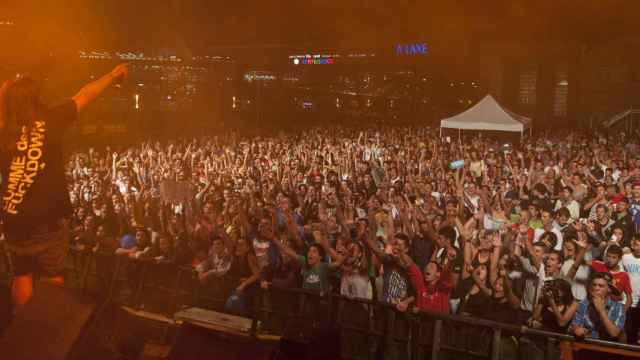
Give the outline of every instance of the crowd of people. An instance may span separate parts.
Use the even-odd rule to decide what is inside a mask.
[[[162,142],[147,141],[125,149],[90,149],[70,155],[67,167],[70,197],[75,210],[72,222],[72,246],[90,251],[111,252],[121,256],[192,266],[203,286],[215,288],[225,299],[228,311],[247,315],[253,296],[260,288],[293,287],[391,303],[400,311],[420,310],[477,317],[592,338],[637,344],[640,325],[640,154],[631,137],[572,133],[546,134],[511,144],[476,135],[461,139],[441,138],[436,128],[384,128],[372,129],[320,128],[292,135],[244,139],[232,134]]]

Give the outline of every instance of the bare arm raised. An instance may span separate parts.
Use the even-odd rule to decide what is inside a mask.
[[[99,96],[111,85],[116,81],[124,77],[128,74],[128,64],[120,64],[109,73],[97,80],[87,84],[72,98],[75,103],[78,111],[80,111]]]

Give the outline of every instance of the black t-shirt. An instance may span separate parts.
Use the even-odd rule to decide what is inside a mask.
[[[464,312],[474,316],[483,318],[488,315],[491,311],[493,303],[492,302],[492,298],[488,295],[481,291],[479,291],[475,294],[467,294],[464,300]]]
[[[568,328],[570,324],[566,324],[565,326],[560,326],[557,321],[555,314],[552,311],[547,304],[543,304],[543,307],[541,313],[541,322],[543,326],[543,330],[561,333],[566,333]],[[563,309],[560,311],[563,316],[568,309],[569,305],[565,305]]]
[[[415,262],[418,267],[422,270],[427,265],[430,260],[433,253],[435,247],[434,242],[430,239],[428,235],[424,236],[420,235],[416,235],[412,240],[410,250],[410,254],[412,258]]]
[[[77,119],[77,108],[75,102],[70,100],[60,105],[49,109],[42,118],[35,122],[32,129],[23,128],[19,139],[16,139],[17,151],[11,155],[0,156],[0,169],[3,181],[2,186],[3,197],[2,216],[5,233],[11,241],[19,241],[29,237],[33,228],[37,225],[44,224],[55,224],[61,219],[72,214],[72,210],[65,175],[62,138],[67,127]]]
[[[487,312],[484,317],[489,320],[503,323],[514,324],[518,324],[518,311],[512,307],[503,299],[499,299],[491,298],[491,304]]]

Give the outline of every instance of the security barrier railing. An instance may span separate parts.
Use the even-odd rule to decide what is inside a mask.
[[[586,350],[605,354],[606,358],[640,358],[640,347],[624,344],[591,339],[578,340],[569,335],[544,331],[465,316],[448,315],[419,311],[400,313],[391,305],[369,300],[349,298],[338,294],[320,294],[297,288],[272,288],[260,291],[252,300],[252,334],[272,334],[281,335],[290,340],[308,344],[310,350],[320,353],[335,350],[335,358],[348,359],[523,359],[574,359],[580,359]],[[67,262],[67,284],[107,301],[171,317],[180,309],[193,306],[208,307],[216,311],[224,311],[225,294],[210,291],[200,283],[193,268],[159,263],[149,260],[135,260],[111,254],[87,251],[72,251]]]

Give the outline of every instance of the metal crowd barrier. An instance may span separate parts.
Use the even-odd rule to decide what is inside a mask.
[[[147,310],[170,316],[181,308],[195,305],[200,292],[194,270],[189,267],[179,267],[170,263],[158,263],[151,259],[134,259],[124,256],[118,256],[110,253],[72,250],[68,257],[66,267],[66,283],[104,301],[111,301],[138,310],[146,310],[147,305],[152,307]]]
[[[311,324],[319,322],[319,317],[305,317],[305,303],[311,300],[320,301],[325,305],[324,311],[319,315],[332,324],[328,330],[335,336],[350,336],[341,345],[340,358],[345,359],[489,359],[493,360],[530,358],[528,353],[520,352],[509,354],[503,345],[512,339],[518,340],[521,346],[525,343],[535,343],[542,347],[538,359],[583,359],[585,349],[599,353],[607,359],[627,359],[640,358],[640,347],[622,343],[591,339],[578,340],[571,335],[535,329],[466,316],[450,315],[421,311],[410,313],[399,312],[391,305],[369,300],[349,298],[338,294],[321,295],[301,289],[284,289],[278,288],[262,294],[263,298],[268,298],[279,292],[289,299],[296,298],[298,306],[285,306],[288,310],[283,314],[288,321],[305,318],[308,323],[306,327],[297,324],[296,329],[302,328],[303,332],[284,334],[293,337],[297,335],[300,340],[312,338],[316,332]],[[276,313],[270,305],[259,309],[258,319],[262,322],[269,322],[269,317]],[[353,333],[362,335],[362,341],[355,340],[355,344],[348,344]],[[357,318],[357,308],[369,314],[368,318]],[[349,354],[345,345],[350,345],[357,350],[356,354]],[[525,347],[526,351],[530,351],[532,347]],[[270,302],[263,300],[262,304]]]
[[[530,344],[535,344],[541,359],[580,359],[586,350],[602,353],[607,359],[640,358],[640,346],[590,339],[579,341],[570,335],[538,330],[466,316],[448,315],[420,311],[400,313],[391,305],[364,299],[355,299],[336,294],[320,294],[300,289],[272,288],[253,298],[253,334],[273,334],[304,343],[321,351],[331,348],[331,344],[338,348],[341,359],[491,359],[521,359],[524,355],[518,352]],[[188,307],[214,304],[212,310],[222,311],[226,294],[207,294],[192,268],[158,263],[148,260],[134,260],[124,257],[87,251],[72,251],[67,262],[67,283],[101,299],[140,310],[151,311],[171,318],[176,311]]]

